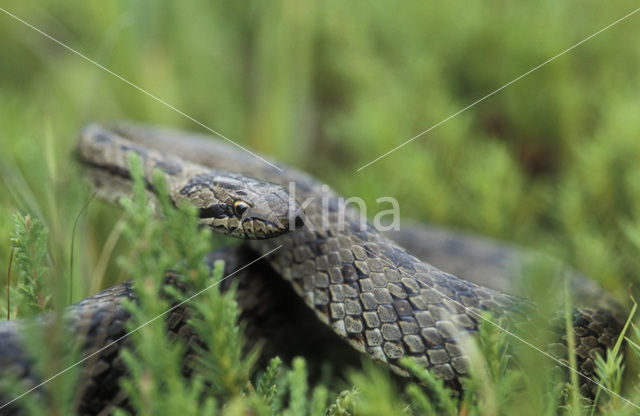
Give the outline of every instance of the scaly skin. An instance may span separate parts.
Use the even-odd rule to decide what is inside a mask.
[[[342,206],[338,195],[304,172],[282,166],[279,171],[252,156],[201,135],[122,124],[114,127],[113,131],[140,144],[172,153],[198,164],[241,173],[288,187],[295,182],[295,200],[303,206],[307,226],[273,239],[247,242],[250,247],[262,254],[281,244],[285,246],[267,259],[278,273],[289,282],[321,321],[328,325],[355,348],[388,365],[401,376],[407,373],[397,364],[400,357],[411,356],[455,387],[460,387],[459,379],[468,372],[468,360],[459,344],[460,338],[477,330],[480,313],[489,312],[508,321],[521,319],[520,312],[531,310],[531,304],[509,295],[458,278],[418,259],[367,224],[362,224],[356,212]],[[593,358],[613,346],[622,324],[620,309],[602,290],[579,279],[573,279],[575,289],[579,289],[581,302],[573,317],[579,368],[582,374],[591,378],[595,376]],[[566,357],[562,343],[554,346],[560,360]],[[587,394],[591,387],[586,379],[581,378],[582,390]],[[308,198],[314,201],[305,206]],[[323,211],[328,212],[323,220]]]
[[[360,219],[355,211],[344,207],[338,195],[305,173],[284,167],[279,171],[242,151],[197,135],[125,125],[105,129],[92,124],[82,132],[78,148],[79,160],[89,168],[94,185],[109,199],[116,199],[130,188],[129,158],[132,152],[140,155],[146,180],[151,184],[155,168],[163,172],[173,202],[188,201],[200,209],[203,223],[217,231],[247,239],[246,246],[257,255],[267,253],[279,245],[284,246],[266,259],[278,276],[285,279],[320,321],[356,349],[387,365],[401,376],[409,375],[397,362],[404,356],[412,357],[455,388],[461,388],[460,379],[468,373],[469,359],[460,343],[462,338],[477,331],[481,314],[488,312],[508,320],[518,320],[533,307],[529,302],[451,275],[419,259]],[[589,378],[594,376],[593,358],[613,345],[622,324],[618,306],[598,288],[574,278],[576,288],[586,295],[573,318],[580,372]],[[135,297],[129,285],[125,284],[100,293],[69,308],[68,313],[75,331],[84,337],[88,352],[123,335],[127,316],[120,304],[122,299]],[[249,337],[271,337],[280,331],[284,340],[295,344],[296,332],[309,325],[309,317],[296,316],[285,333],[287,312],[279,308],[288,297],[269,291],[265,285],[247,284],[240,303],[249,322],[262,322],[250,326]],[[116,378],[124,372],[117,353],[124,344],[120,341],[98,356],[89,366],[90,381],[80,409],[91,414],[118,400]],[[10,357],[10,361],[0,361],[0,367],[8,367],[12,362],[19,379],[35,381],[17,338],[15,324],[0,326],[0,356]],[[168,319],[169,331],[185,335],[184,310],[179,310]],[[287,191],[294,182],[296,205],[289,207]],[[233,210],[238,199],[250,207],[240,215]],[[452,244],[434,244],[451,257]],[[565,359],[564,341],[559,340],[558,359]],[[583,390],[587,394],[591,387],[586,379],[581,379]],[[272,273],[255,269],[252,278]],[[433,232],[429,241],[442,241]],[[304,220],[304,227],[296,219],[299,214]],[[295,219],[297,227],[288,227]]]

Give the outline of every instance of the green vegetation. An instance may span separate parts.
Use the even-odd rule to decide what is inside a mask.
[[[357,174],[356,169],[633,10],[638,4],[623,0],[603,6],[595,0],[558,2],[455,1],[439,4],[353,1],[212,2],[203,0],[82,2],[77,0],[26,0],[3,7],[235,141],[315,174],[344,194],[362,196],[372,208],[380,195],[399,199],[403,216],[456,226],[548,252],[589,275],[628,306],[640,280],[640,105],[636,96],[640,83],[640,38],[637,33],[639,14],[617,25]],[[91,194],[72,160],[76,134],[85,122],[127,119],[185,129],[203,130],[189,120],[0,12],[0,214],[0,270],[7,270],[14,248],[10,318],[29,316],[67,303],[79,300],[143,270],[156,271],[180,258],[196,270],[206,246],[196,232],[167,252],[142,251],[133,264],[130,253],[142,250],[130,230],[175,237],[149,220],[94,200],[79,219],[70,266],[73,223]],[[260,368],[239,354],[240,334],[232,322],[238,316],[231,296],[209,291],[194,305],[206,319],[211,306],[228,316],[229,322],[215,330],[223,338],[206,340],[209,345],[225,344],[220,357],[209,357],[201,375],[188,385],[178,380],[175,357],[181,347],[145,345],[141,338],[162,330],[159,324],[135,335],[145,358],[164,356],[163,368],[145,366],[145,359],[129,358],[134,376],[126,389],[140,393],[134,404],[162,399],[169,410],[181,404],[185,414],[210,406],[223,414],[243,414],[250,407],[258,414],[354,414],[512,414],[634,414],[633,408],[602,390],[596,408],[572,398],[572,390],[550,373],[542,356],[486,327],[477,346],[479,360],[465,396],[452,399],[429,374],[413,368],[417,378],[433,388],[428,393],[416,384],[401,387],[380,368],[368,364],[341,383],[307,385],[303,360]],[[638,328],[632,325],[627,335],[632,336],[624,378],[613,354],[599,365],[605,385],[638,404]],[[73,347],[39,342],[34,353],[51,358],[43,372],[50,375],[74,361],[62,352]],[[74,373],[51,382],[57,403],[51,414],[66,414],[72,405]],[[163,305],[143,302],[135,317],[140,322]],[[169,373],[163,386],[146,383],[156,372]],[[0,303],[5,317],[7,301],[3,289]],[[513,352],[505,363],[504,344]],[[228,240],[216,237],[213,244],[228,244]],[[196,401],[202,391],[210,401]]]

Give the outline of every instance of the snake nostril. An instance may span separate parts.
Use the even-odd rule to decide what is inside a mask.
[[[294,224],[294,228],[297,229],[303,227],[305,224],[304,219],[300,216],[296,216]]]

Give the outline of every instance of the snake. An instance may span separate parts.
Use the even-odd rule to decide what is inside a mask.
[[[244,337],[253,342],[265,341],[263,354],[307,355],[345,366],[363,353],[404,379],[412,376],[402,364],[404,357],[411,357],[456,391],[463,388],[462,380],[469,375],[471,358],[462,341],[477,332],[486,315],[509,321],[524,319],[537,307],[519,295],[504,290],[517,286],[509,279],[515,266],[523,264],[520,250],[454,231],[412,224],[390,235],[380,232],[334,190],[307,173],[206,135],[128,123],[118,123],[108,126],[89,124],[80,133],[76,153],[98,195],[113,202],[131,193],[131,156],[138,155],[150,193],[154,175],[162,175],[171,201],[176,205],[185,201],[197,207],[200,223],[216,232],[243,240],[240,245],[210,253],[206,261],[225,260],[225,273],[243,270],[236,277],[238,302],[247,325]],[[109,344],[88,362],[78,414],[105,414],[125,400],[117,380],[127,373],[118,352],[129,345],[123,337],[129,315],[121,301],[136,299],[131,281],[108,289],[68,307],[65,312],[70,322],[70,331],[84,340],[87,352]],[[587,396],[593,392],[596,375],[595,360],[615,344],[625,320],[622,308],[612,296],[577,272],[567,272],[574,301],[571,316],[581,391]],[[0,370],[12,374],[28,388],[40,382],[20,338],[21,321],[0,323]],[[167,330],[174,336],[185,338],[187,311],[179,307],[167,316]],[[554,345],[557,359],[567,362],[567,332]],[[241,266],[262,255],[263,259],[246,270]],[[0,392],[0,406],[10,399]],[[17,410],[13,404],[0,412]]]

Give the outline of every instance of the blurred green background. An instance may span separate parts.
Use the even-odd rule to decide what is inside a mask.
[[[129,1],[28,0],[2,3],[4,8],[239,143],[315,174],[347,196],[362,196],[374,209],[376,197],[391,196],[400,200],[402,216],[454,226],[551,252],[594,278],[627,304],[627,286],[640,284],[640,93],[640,14],[629,18],[359,173],[356,169],[635,9],[637,1],[623,0],[608,3],[592,0],[506,2],[500,0],[415,3],[349,1]],[[7,270],[14,211],[41,218],[51,230],[50,250],[55,279],[68,279],[72,225],[90,193],[71,157],[78,131],[86,122],[124,119],[200,131],[199,126],[1,12],[0,15],[0,270]],[[76,232],[74,300],[78,300],[122,278],[116,265],[108,260],[127,248],[117,244],[113,254],[108,249],[115,240],[114,225],[121,216],[120,210],[94,200]]]

